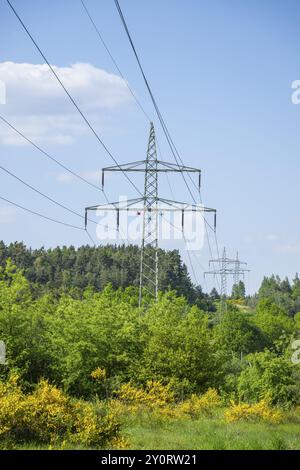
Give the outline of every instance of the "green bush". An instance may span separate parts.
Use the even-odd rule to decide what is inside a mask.
[[[241,373],[238,380],[238,394],[240,399],[246,402],[256,402],[263,398],[268,397],[273,404],[296,404],[300,403],[300,393],[299,366],[292,363],[290,359],[282,356],[277,356],[275,353],[268,351],[251,354],[247,357],[248,365]]]

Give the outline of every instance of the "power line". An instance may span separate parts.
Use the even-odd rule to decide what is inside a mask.
[[[126,79],[120,68],[118,64],[114,58],[109,48],[104,40],[102,35],[100,32],[99,28],[96,24],[89,10],[83,0],[80,0],[83,7],[89,19],[99,38],[103,46],[107,52],[116,69],[123,80],[132,96],[136,102],[138,106],[148,121],[151,122],[151,119],[147,113]]]
[[[158,175],[162,172],[177,172],[182,170],[190,172],[199,172],[198,168],[184,167],[180,168],[172,163],[164,162],[157,159],[157,152],[154,125],[151,123],[148,143],[146,160],[142,160],[123,164],[124,171],[131,172],[140,171],[144,173],[144,196],[141,198],[137,198],[124,201],[113,202],[106,205],[95,205],[86,208],[86,214],[90,211],[110,210],[116,213],[118,228],[120,224],[120,212],[136,211],[139,215],[143,213],[142,238],[142,243],[140,269],[140,284],[139,305],[142,305],[143,291],[145,288],[156,301],[158,297],[158,217],[159,213],[168,212],[180,212],[182,216],[182,228],[184,228],[184,214],[187,212],[215,212],[215,209],[204,207],[200,207],[183,202],[179,202],[175,200],[170,200],[159,197],[158,182]],[[119,171],[119,167],[106,167],[103,172],[109,171],[114,172]],[[189,252],[188,254],[195,279],[196,275]],[[152,250],[146,250],[148,246]]]
[[[79,217],[84,219],[84,216],[83,216],[77,212],[72,209],[69,208],[63,204],[55,200],[49,196],[43,193],[39,190],[35,188],[25,181],[7,169],[0,165],[0,169],[8,174],[20,182],[24,185],[32,190],[41,196],[63,209]]]
[[[122,72],[116,61],[110,51],[101,34],[90,13],[83,0],[81,0],[82,5],[86,12],[86,13],[90,20],[102,44],[106,50],[116,68],[120,75],[123,79],[136,102],[148,120],[151,122],[150,118],[137,98],[129,85]],[[168,184],[172,194],[174,200],[174,195],[170,185],[168,174],[166,173]],[[206,224],[213,230],[213,229],[204,216],[201,214]],[[196,188],[197,188],[193,180],[189,174],[188,175]],[[178,152],[173,141],[172,143],[178,154]],[[141,69],[141,65],[137,56],[138,63]],[[160,154],[161,154],[160,148],[158,143],[157,143]],[[142,70],[142,72],[145,80],[146,78]],[[152,96],[153,98],[153,93],[149,90]],[[211,254],[212,257],[212,250],[210,250]],[[208,232],[207,237],[209,240]],[[182,159],[181,161],[182,165],[183,163]],[[133,42],[131,41],[131,42],[133,46]],[[195,199],[193,197],[194,201],[195,203]],[[194,270],[192,265],[193,272]],[[128,28],[127,31],[129,33]],[[178,160],[177,163],[178,166]],[[179,156],[180,159],[180,155]]]
[[[178,158],[183,166],[184,165],[183,161],[176,147],[168,129],[161,113],[158,106],[155,98],[148,81],[141,63],[141,61],[137,52],[130,33],[124,16],[122,11],[118,0],[114,0],[115,4],[128,38],[132,49],[136,58],[138,65],[142,75],[150,96],[160,122],[168,143],[178,167],[179,167]],[[188,185],[183,172],[181,172],[183,178],[186,186],[195,204],[196,201]],[[190,174],[187,175],[198,192],[198,189],[195,183]]]
[[[42,57],[45,61],[52,73],[60,85],[63,89],[70,100],[85,122],[96,138],[103,148],[113,161],[120,169],[126,178],[138,193],[142,196],[142,194],[135,184],[121,168],[115,157],[113,155],[95,130],[66,87],[56,72],[54,68],[50,63],[25,24],[15,9],[10,0],[6,0],[9,6],[16,17],[22,26],[24,30],[33,43],[36,48],[39,52]]]
[[[81,218],[81,219],[85,219],[85,217],[81,214],[68,207],[47,195],[31,185],[1,165],[0,164],[0,169],[8,174],[12,177],[17,180],[30,189],[59,207]],[[112,230],[116,231],[116,229],[105,224],[98,223],[92,219],[87,219],[91,222],[97,225],[105,226],[111,230]]]
[[[213,254],[208,230],[207,229],[207,225],[213,230],[215,234],[215,238],[217,246],[217,251],[218,257],[219,259],[219,250],[216,235],[216,231],[212,229],[211,225],[208,223],[204,215],[201,212],[201,215],[203,218],[207,241],[211,258],[213,258]],[[174,193],[168,175],[168,173],[166,173],[167,181],[172,196],[174,199]],[[196,256],[195,257],[195,258],[198,263],[203,271],[205,270]],[[202,199],[201,194],[199,191],[201,205],[202,203]],[[217,283],[219,288],[219,280],[217,277]],[[178,229],[179,228],[172,224],[174,227]]]
[[[63,164],[40,147],[36,144],[23,133],[10,123],[4,117],[0,115],[0,119],[4,122],[11,128],[19,135],[29,143],[32,145],[45,156],[67,171],[74,176],[98,191],[102,192],[107,202],[108,202],[108,197],[104,190],[103,191],[98,187],[81,176]],[[116,229],[104,224],[100,224],[98,225],[106,226],[110,229],[116,231]],[[88,219],[93,223],[98,224],[93,219]],[[22,180],[15,175],[10,175],[16,177],[20,181]],[[31,186],[23,181],[22,182],[26,185],[30,187]],[[77,213],[75,214],[78,215],[82,218],[85,217]],[[34,191],[39,192],[35,188],[31,187]],[[62,207],[64,206],[59,203],[56,203]],[[42,195],[50,200],[46,195]],[[1,168],[6,171],[3,167]]]
[[[95,248],[96,246],[96,244],[94,240],[87,229],[86,227],[85,231],[88,237],[93,244]]]
[[[53,218],[51,218],[40,213],[27,208],[26,207],[14,202],[7,199],[1,196],[0,195],[0,199],[6,202],[23,210],[30,213],[35,215],[52,222],[68,227],[84,231],[85,229],[82,227],[77,226],[63,222]]]
[[[198,285],[200,285],[199,282],[191,257],[189,249],[187,248],[186,251],[188,255],[189,261],[191,267],[192,273],[197,284]],[[177,230],[180,230],[182,233],[185,245],[187,247],[187,241],[183,230],[170,221],[164,216],[162,214],[163,219],[171,226]],[[171,186],[170,187],[171,189]]]
[[[179,167],[178,157],[177,159],[176,152],[180,158],[182,165],[183,163],[177,150],[171,137],[167,127],[158,106],[146,76],[143,69],[140,59],[138,55],[132,39],[125,19],[120,6],[118,0],[114,0],[117,9],[123,25],[130,43],[132,49],[136,58],[137,62],[150,96],[160,122],[164,133],[172,153],[175,160]],[[186,180],[185,176],[183,172],[181,172],[183,178],[187,188],[195,204],[196,201]]]
[[[176,147],[168,129],[160,111],[146,76],[139,57],[134,44],[118,0],[114,0],[117,10],[126,33],[140,70],[148,91],[156,112],[162,127],[164,133],[174,158],[177,165],[179,167],[178,158],[183,166],[183,161]],[[196,204],[196,200],[186,180],[185,176],[183,172],[181,172],[182,177],[190,195]],[[204,219],[210,253],[212,257],[212,251],[209,239],[209,237],[206,225],[208,223],[203,215]],[[194,186],[197,188],[194,181],[189,173],[188,176]],[[201,193],[200,196],[201,199]]]
[[[54,68],[49,62],[17,12],[9,0],[6,1],[25,31],[45,61],[56,79],[63,89],[72,103],[75,107],[85,122],[97,139],[101,145],[116,165],[122,172],[126,178],[138,193],[142,195],[138,188],[122,169],[115,158],[106,146],[93,127],[61,80]],[[145,75],[133,43],[123,15],[117,0],[115,0],[116,5],[137,60],[141,71],[149,92],[169,145],[178,167],[179,165],[176,152],[182,163],[182,160],[177,150],[162,116]],[[82,3],[91,21],[97,32],[99,37],[110,55],[115,64],[119,69],[109,50],[105,44],[97,27],[82,0]],[[197,203],[186,181],[184,173],[180,171],[190,194],[195,203]],[[75,175],[75,173],[65,167],[61,164],[68,171]],[[83,180],[87,182],[84,178],[80,177]],[[123,80],[127,83],[125,79]]]
[[[101,191],[100,187],[98,187],[81,176],[72,170],[52,156],[40,147],[30,139],[23,133],[14,126],[2,116],[0,114],[0,119],[5,123],[19,135],[25,140],[33,146],[40,152],[55,163],[78,179],[92,187],[98,191]]]

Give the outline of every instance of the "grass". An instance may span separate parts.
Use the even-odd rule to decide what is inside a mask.
[[[298,417],[290,416],[290,422],[285,424],[273,425],[262,423],[251,423],[243,422],[226,424],[221,413],[217,416],[208,418],[204,417],[198,420],[192,420],[188,418],[168,420],[154,418],[145,412],[133,416],[127,417],[124,422],[122,435],[126,437],[130,444],[129,449],[136,450],[251,450],[300,450],[300,421]],[[49,447],[32,442],[16,447],[23,450],[38,450],[49,449]],[[52,449],[82,450],[86,449],[85,447],[64,442],[63,448],[59,444]]]
[[[153,422],[135,418],[125,429],[126,436],[129,440],[131,449],[164,450],[194,450],[293,450],[300,449],[300,424],[283,424],[274,426],[260,423],[259,424],[243,423],[226,424],[221,418],[204,418],[194,421],[187,419],[174,420],[167,423],[159,422]]]

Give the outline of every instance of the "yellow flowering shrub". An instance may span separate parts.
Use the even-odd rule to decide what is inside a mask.
[[[240,421],[248,421],[252,422],[263,421],[272,424],[278,424],[282,422],[284,417],[283,412],[275,408],[271,407],[270,400],[267,398],[265,398],[254,404],[242,403],[235,404],[237,403],[232,402],[230,408],[225,411],[225,420],[229,423]]]
[[[10,432],[19,433],[23,426],[23,418],[25,411],[25,405],[24,396],[18,384],[18,374],[12,373],[6,383],[0,382],[0,439],[5,439],[10,437]]]
[[[99,403],[94,404],[87,402],[79,401],[76,405],[76,412],[74,424],[74,432],[71,437],[72,441],[77,442],[85,446],[100,447],[109,441],[120,437],[120,424],[117,415],[111,406],[102,405],[101,407]]]
[[[100,382],[105,381],[107,377],[106,369],[98,367],[93,371],[91,372],[91,376],[95,381]]]
[[[71,398],[45,380],[41,380],[33,393],[25,397],[25,412],[23,418],[24,425],[28,430],[29,433],[33,435],[35,439],[42,441],[55,440],[69,432],[72,427],[74,416],[74,406]]]
[[[116,413],[111,406],[98,403],[92,403],[75,400],[45,380],[41,380],[34,391],[30,394],[24,394],[18,384],[18,376],[12,373],[6,383],[0,382],[0,443],[6,441],[16,442],[30,440],[52,444],[58,441],[71,441],[85,446],[100,447],[112,439],[119,438],[120,426]]]
[[[216,389],[210,388],[204,394],[200,396],[192,394],[190,398],[178,405],[178,409],[179,413],[188,415],[193,418],[197,418],[201,415],[210,415],[217,408],[221,405],[221,399]]]
[[[113,438],[110,443],[111,443],[113,449],[119,449],[117,450],[127,449],[130,445],[130,444],[129,440],[123,437],[115,437],[117,438]]]
[[[159,381],[149,381],[144,389],[138,388],[129,383],[122,385],[118,392],[119,400],[114,400],[114,407],[119,410],[120,415],[125,412],[135,413],[143,409],[149,411],[158,419],[174,419],[181,418],[187,415],[193,418],[196,418],[203,414],[210,415],[215,409],[221,405],[221,399],[216,389],[208,389],[207,392],[200,396],[194,394],[188,399],[181,403],[176,404],[174,394],[171,389],[171,385],[164,385]]]
[[[124,384],[119,388],[118,395],[119,399],[132,411],[136,411],[138,408],[143,407],[152,408],[150,409],[165,407],[166,405],[174,402],[174,395],[171,390],[169,385],[164,385],[159,381],[147,381],[145,389],[141,389],[134,387],[131,383]]]

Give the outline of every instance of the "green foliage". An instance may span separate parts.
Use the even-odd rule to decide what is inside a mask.
[[[256,402],[263,398],[269,398],[275,404],[288,404],[299,403],[300,397],[300,388],[299,375],[300,371],[299,366],[293,364],[289,358],[277,355],[269,350],[263,352],[255,353],[248,356],[248,366],[242,371],[238,380],[238,392],[240,399],[249,402]]]
[[[190,307],[184,298],[175,298],[174,292],[163,296],[157,304],[152,306],[143,319],[144,330],[143,334],[144,346],[138,369],[138,380],[148,380],[154,378],[158,380],[172,380],[174,384],[178,384],[177,393],[196,390],[201,391],[215,385],[218,381],[219,376],[218,357],[215,353],[211,332],[208,326],[208,319],[206,315],[195,307]]]
[[[135,386],[144,386],[153,379],[171,387],[177,398],[187,398],[191,393],[202,394],[212,387],[220,390],[228,397],[244,397],[250,400],[260,399],[261,395],[272,390],[274,402],[300,403],[296,382],[298,367],[292,364],[290,344],[298,331],[298,316],[293,320],[282,306],[277,305],[269,298],[260,300],[254,314],[228,304],[228,310],[218,322],[211,322],[212,312],[209,317],[198,305],[199,295],[193,306],[189,300],[173,291],[160,293],[159,302],[150,304],[141,311],[138,307],[138,289],[134,286],[116,289],[110,283],[100,292],[95,292],[94,286],[85,286],[78,297],[69,291],[52,294],[48,292],[37,297],[28,279],[8,260],[0,272],[0,339],[6,343],[7,353],[7,364],[0,369],[0,376],[5,380],[10,370],[17,370],[24,390],[30,392],[41,379],[47,379],[73,396],[110,398],[122,384],[131,382]],[[94,371],[105,371],[105,380],[94,380]],[[25,264],[24,250],[17,252]]]
[[[234,353],[240,356],[259,350],[262,346],[264,341],[261,331],[254,323],[249,315],[246,314],[231,306],[223,316],[215,328],[215,335],[218,346],[219,349],[229,353]]]
[[[268,297],[267,299],[261,299],[257,306],[256,313],[254,317],[255,324],[260,328],[264,335],[266,340],[266,346],[271,347],[276,344],[276,342],[285,337],[287,338],[287,342],[294,329],[294,324],[293,320],[289,317],[283,307],[277,305],[271,301]]]
[[[245,285],[243,281],[239,281],[239,283],[233,285],[232,290],[232,298],[237,300],[242,299],[244,299],[246,294]]]
[[[264,299],[269,299],[273,303],[279,306],[285,310],[291,316],[295,314],[300,308],[300,281],[297,274],[291,286],[290,281],[286,278],[282,280],[277,276],[272,275],[271,277],[265,277],[262,282],[261,286],[259,290],[258,295],[259,300]]]
[[[113,439],[118,437],[120,425],[112,409],[103,403],[89,403],[73,399],[44,379],[39,382],[32,393],[25,394],[18,383],[18,375],[11,373],[5,383],[0,381],[0,440],[6,442],[11,441],[13,444],[30,440],[40,443],[46,443],[51,444],[66,439],[72,442],[79,442],[84,445],[96,447],[100,447]]]
[[[128,258],[138,253],[134,247],[121,249],[120,258],[115,247],[92,252],[71,248],[58,250],[29,252],[19,243],[10,248],[15,258],[14,262],[8,257],[0,269],[0,339],[6,343],[7,364],[0,364],[0,432],[26,440],[32,436],[38,442],[51,442],[52,434],[62,438],[66,435],[75,446],[79,442],[85,446],[100,446],[112,436],[118,437],[119,422],[109,407],[118,390],[146,391],[147,399],[157,398],[167,391],[174,399],[175,408],[182,411],[186,408],[191,415],[209,395],[221,396],[223,404],[233,398],[235,405],[234,411],[238,416],[262,409],[263,403],[285,406],[300,405],[300,365],[291,361],[293,340],[298,338],[300,330],[299,312],[291,315],[290,304],[295,310],[300,292],[300,282],[297,276],[292,284],[274,277],[264,281],[257,301],[253,299],[254,310],[235,300],[228,301],[228,310],[216,321],[211,299],[218,300],[216,291],[209,296],[191,285],[185,269],[174,251],[165,255],[161,281],[165,283],[165,292],[160,292],[158,302],[145,305],[141,311],[138,306],[138,289],[134,281],[127,287],[117,280],[115,266],[122,258],[132,275],[132,265],[137,262]],[[0,256],[2,260],[8,256],[7,247],[0,243]],[[16,371],[20,380],[20,386],[12,380]],[[92,253],[99,261],[88,259]],[[16,267],[15,261],[23,267],[23,271]],[[170,411],[166,406],[166,420]],[[101,262],[107,268],[99,269]],[[177,295],[181,288],[184,295]]]
[[[96,291],[102,291],[109,283],[116,289],[120,287],[124,288],[139,285],[139,275],[140,252],[138,247],[133,245],[127,246],[121,246],[111,245],[94,247],[82,246],[76,249],[72,246],[45,250],[44,248],[33,250],[29,249],[22,243],[13,243],[7,246],[0,240],[0,266],[5,267],[6,261],[10,258],[15,266],[23,270],[25,278],[30,282],[31,288],[35,296],[50,292],[71,293],[75,296],[80,297],[83,291],[88,287]],[[194,301],[203,294],[194,288],[188,274],[186,266],[182,263],[178,250],[168,251],[159,250],[159,262],[160,266],[159,283],[161,291],[174,290],[180,295],[184,295],[190,301]]]

